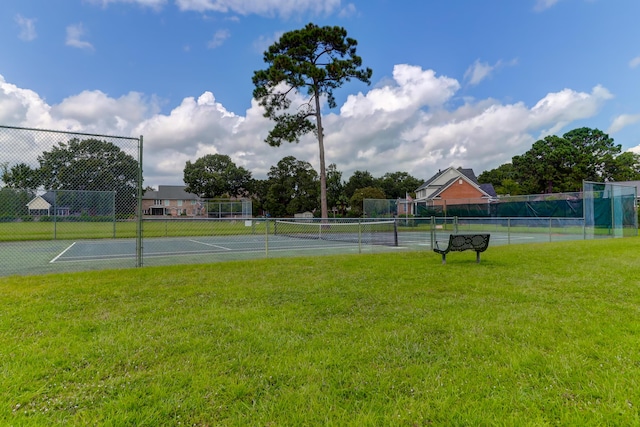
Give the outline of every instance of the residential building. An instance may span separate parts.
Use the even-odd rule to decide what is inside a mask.
[[[69,206],[55,206],[55,194],[52,190],[41,195],[39,195],[27,203],[29,215],[34,216],[50,216],[54,215],[59,216],[68,216],[71,214]]]
[[[416,197],[415,202],[419,204],[424,204],[428,206],[443,206],[461,204],[473,204],[488,203],[497,196],[491,184],[479,184],[474,172],[472,169],[467,169],[450,167],[444,170],[441,170],[428,180],[416,190]]]
[[[159,185],[157,191],[146,191],[142,198],[142,207],[144,215],[196,216],[202,215],[206,215],[205,209],[202,202],[198,196],[185,191],[186,186],[168,185]]]

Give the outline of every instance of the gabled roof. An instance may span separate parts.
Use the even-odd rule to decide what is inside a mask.
[[[435,181],[439,178],[446,173],[450,171],[456,171],[458,176],[461,175],[467,178],[469,181],[479,187],[478,181],[473,169],[465,169],[461,167],[457,168],[449,167],[448,169],[441,170],[423,183],[416,191],[424,189],[428,187]]]
[[[55,201],[55,194],[53,191],[49,191],[40,196],[41,197],[50,204],[53,205]]]
[[[480,188],[485,192],[492,197],[497,197],[497,193],[493,186],[493,184],[489,183],[485,184],[480,184]]]
[[[39,199],[43,200],[51,206],[55,205],[55,196],[54,192],[50,191],[47,192],[41,195],[39,195],[35,197],[27,203],[27,206],[30,206]]]
[[[430,199],[436,197],[452,185],[456,181],[461,178],[477,189],[486,196],[495,197],[495,191],[491,185],[491,188],[485,187],[479,184],[473,169],[456,168],[450,167],[444,170],[440,170],[417,189],[416,192],[429,189],[431,186],[431,192],[427,194],[426,199]],[[438,179],[442,177],[446,173],[453,172],[455,172],[453,177],[444,182],[437,183]],[[490,191],[493,190],[493,195]]]

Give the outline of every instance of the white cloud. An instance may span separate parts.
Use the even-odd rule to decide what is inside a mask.
[[[66,28],[67,37],[66,40],[66,45],[82,49],[91,50],[95,50],[92,44],[81,39],[85,36],[86,31],[83,24],[80,23],[78,24],[71,25]]]
[[[415,66],[401,64],[394,67],[393,78],[365,93],[350,96],[339,111],[324,115],[326,161],[336,164],[346,180],[356,170],[368,170],[375,176],[396,171],[405,171],[419,178],[426,179],[439,169],[454,165],[473,168],[477,174],[510,161],[512,156],[524,153],[534,141],[549,133],[558,133],[573,122],[594,116],[612,96],[606,88],[597,85],[588,93],[569,89],[547,94],[531,107],[522,102],[502,103],[492,99],[468,100],[462,105],[451,107],[449,102],[460,88],[458,81]],[[185,99],[166,114],[159,113],[157,100],[132,92],[116,99],[100,91],[87,91],[68,97],[58,104],[50,106],[34,92],[8,83],[0,76],[0,122],[8,125],[129,136],[144,136],[145,185],[182,184],[184,164],[210,153],[227,154],[239,165],[251,171],[256,178],[265,178],[270,168],[285,156],[291,155],[318,167],[318,147],[314,135],[306,135],[299,144],[286,144],[276,149],[263,142],[273,123],[262,116],[263,110],[254,99],[243,116],[230,112],[209,92]],[[296,102],[304,101],[299,94]]]
[[[640,114],[622,114],[614,119],[607,131],[608,134],[612,134],[617,132],[623,129],[624,127],[640,122]]]
[[[107,7],[110,3],[127,3],[136,4],[144,7],[148,7],[157,10],[159,10],[167,4],[168,0],[85,0],[90,3],[102,5],[103,7]]]
[[[185,11],[232,13],[236,13],[242,15],[247,15],[254,14],[266,16],[281,15],[279,16],[287,17],[294,14],[310,12],[317,15],[327,15],[332,13],[340,8],[341,0],[230,0],[175,0],[180,10]]]
[[[468,68],[464,75],[465,79],[472,85],[476,85],[486,78],[493,70],[496,66],[491,66],[487,63],[476,60],[474,64]]]
[[[31,41],[37,38],[37,33],[35,28],[35,24],[36,20],[32,19],[25,18],[19,14],[14,17],[15,22],[20,26],[20,32],[18,37],[22,40],[27,41]]]
[[[149,116],[160,111],[155,99],[146,100],[141,93],[131,92],[119,98],[115,99],[100,91],[84,91],[77,95],[66,98],[59,104],[51,107],[50,113],[53,119],[72,121],[87,132],[100,133],[107,130],[118,135],[129,135],[135,126]]]
[[[217,30],[213,37],[208,43],[208,48],[213,49],[214,49],[224,44],[225,40],[229,38],[230,34],[229,30],[225,29]]]
[[[352,3],[350,3],[341,9],[338,15],[341,18],[347,18],[353,16],[357,14],[357,10],[355,5]]]
[[[632,68],[638,68],[636,67],[640,66],[640,56],[633,58],[629,63],[629,67]]]
[[[364,116],[370,116],[377,113],[389,113],[405,111],[412,112],[424,106],[433,107],[439,107],[449,100],[460,87],[459,83],[454,79],[446,77],[436,77],[434,70],[424,70],[420,67],[405,64],[395,65],[393,71],[393,79],[395,83],[372,89],[366,94],[350,95],[341,109],[341,115],[345,117]]]
[[[536,0],[534,7],[534,10],[538,11],[542,11],[552,7],[553,6],[561,0]]]
[[[482,62],[478,59],[467,69],[464,75],[465,80],[471,85],[476,85],[485,79],[491,76],[494,71],[505,66],[513,66],[517,64],[517,60],[516,59],[506,62],[501,60],[497,61],[494,65],[490,65],[486,62]]]
[[[261,36],[253,42],[253,50],[259,53],[262,54],[273,44],[280,39],[284,32],[280,31],[282,32],[277,32],[270,36]]]

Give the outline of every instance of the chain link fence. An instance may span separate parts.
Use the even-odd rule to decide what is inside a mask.
[[[142,137],[135,138],[0,126],[0,264],[1,274],[44,273],[99,268],[141,266],[141,216],[139,210],[142,185],[141,155]],[[92,253],[98,251],[100,244],[110,239],[125,239],[130,241],[125,250],[99,264],[92,263]],[[74,263],[57,262],[66,253],[74,252],[74,246],[83,247],[83,257]]]
[[[142,191],[142,137],[134,138],[0,126],[0,276],[194,263],[305,255],[374,253],[404,250],[431,250],[437,242],[445,242],[451,233],[491,233],[491,245],[630,236],[637,235],[637,195],[634,187],[622,187],[610,184],[585,183],[585,194],[567,194],[504,200],[505,209],[492,211],[486,207],[497,203],[486,203],[480,208],[449,205],[447,211],[423,217],[401,216],[397,209],[403,202],[382,200],[367,200],[365,206],[366,219],[317,219],[310,215],[284,219],[252,218],[250,200],[207,200],[185,192],[183,186],[159,186],[158,190]]]

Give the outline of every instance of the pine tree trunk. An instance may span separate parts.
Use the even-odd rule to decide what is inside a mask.
[[[317,89],[316,91],[315,100],[315,107],[317,127],[319,148],[320,176],[320,185],[321,207],[321,218],[325,219],[329,217],[328,214],[326,180],[326,173],[324,149],[322,120],[321,119],[320,102]]]

